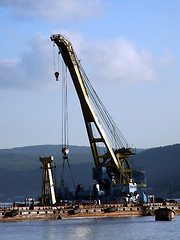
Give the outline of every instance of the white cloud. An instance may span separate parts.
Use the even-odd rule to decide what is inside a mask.
[[[37,33],[29,43],[30,50],[24,51],[21,55],[20,59],[12,60],[0,60],[0,70],[1,74],[0,83],[0,89],[8,89],[12,88],[19,89],[40,89],[38,88],[47,89],[51,89],[56,88],[52,81],[55,80],[54,73],[57,69],[57,48],[53,49],[53,44],[50,39],[50,36],[47,37]],[[68,39],[73,39],[73,45],[78,55],[79,51],[83,49],[83,37],[81,34],[74,32],[70,32],[66,30],[61,31],[70,38]],[[55,55],[56,59],[56,69],[54,69],[54,58],[53,54],[54,50],[56,51]]]
[[[154,80],[156,76],[155,68],[151,54],[151,53],[146,50],[138,51],[134,45],[129,41],[122,37],[118,39],[105,42],[96,43],[90,48],[91,50],[86,53],[85,56],[88,56],[90,66],[91,66],[90,72],[94,72],[97,79],[104,79],[104,81],[125,82],[132,82],[141,80],[145,81]],[[96,71],[92,70],[96,68]]]
[[[106,42],[99,42],[91,44],[87,43],[81,34],[63,31],[69,38],[78,56],[82,60],[81,62],[87,74],[90,73],[90,79],[98,79],[99,83],[106,82],[120,82],[131,83],[137,81],[151,81],[156,79],[158,74],[158,69],[163,69],[166,71],[167,67],[172,67],[174,56],[170,50],[166,51],[166,54],[157,59],[153,58],[150,52],[146,50],[138,51],[133,43],[124,38],[117,39]],[[8,60],[0,60],[0,67],[1,74],[0,83],[0,87],[3,88],[21,88],[19,89],[46,88],[50,89],[54,86],[52,81],[54,72],[53,63],[53,49],[49,38],[41,35],[36,35],[30,42],[31,51],[24,52],[19,60],[10,61]]]
[[[42,87],[40,88],[46,88],[49,84],[51,76],[52,60],[53,53],[52,55],[52,47],[48,38],[41,35],[36,35],[30,43],[31,51],[23,52],[20,59],[16,60],[1,60],[0,63],[0,73],[1,71],[0,86],[2,88],[8,88],[29,89]]]
[[[81,0],[31,0],[33,1],[25,0],[1,0],[0,2],[0,6],[7,7],[11,8],[15,17],[18,18],[36,17],[44,19],[52,22],[55,21],[55,22],[64,20],[68,21],[71,20],[75,20],[77,21],[96,17],[100,15],[101,15],[102,11],[103,5],[100,0],[85,0],[87,1]]]

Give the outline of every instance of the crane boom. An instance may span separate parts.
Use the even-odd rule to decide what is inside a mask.
[[[118,176],[118,182],[121,183],[127,182],[127,179],[132,179],[132,172],[131,167],[128,161],[128,157],[133,155],[131,148],[125,148],[113,150],[102,126],[94,109],[90,99],[87,92],[82,73],[79,61],[76,55],[70,42],[60,34],[55,34],[51,36],[51,40],[56,44],[60,52],[65,63],[68,68],[73,82],[80,102],[83,115],[86,127],[91,148],[94,160],[96,167],[105,167],[109,169],[113,169],[113,170]],[[106,151],[103,155],[99,153],[98,148],[98,143],[103,143],[105,147]],[[98,138],[94,135],[94,126],[99,134]]]

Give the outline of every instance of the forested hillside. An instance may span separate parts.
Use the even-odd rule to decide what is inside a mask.
[[[19,148],[5,149],[0,149],[0,163],[1,161],[0,170],[1,171],[0,178],[0,201],[17,201],[22,200],[27,197],[33,197],[37,198],[41,195],[42,173],[41,164],[39,160],[39,156],[48,156],[53,155],[57,166],[56,171],[57,185],[60,181],[62,159],[61,146],[59,145],[41,145],[39,146],[31,146]],[[169,146],[150,149],[138,152],[130,161],[133,168],[142,168],[146,173],[147,183],[148,187],[152,187],[157,197],[164,197],[168,198],[172,193],[172,197],[180,198],[180,177],[179,173],[180,167],[180,144],[179,144]],[[70,151],[69,158],[75,184],[81,183],[87,188],[92,185],[92,168],[94,164],[90,148],[82,146],[70,146]],[[66,164],[65,173],[65,183],[72,188],[72,182],[67,165]]]
[[[179,175],[180,169],[180,144],[176,144],[174,145],[166,146],[164,147],[152,148],[145,151],[141,152],[135,156],[134,157],[134,161],[137,166],[141,166],[142,169],[146,171],[147,184],[154,189],[155,193],[159,196],[170,197],[170,196],[179,198],[180,196],[180,173]]]
[[[5,201],[23,200],[27,197],[33,197],[38,198],[41,194],[42,178],[42,174],[41,163],[39,160],[39,156],[46,157],[53,155],[56,165],[56,171],[57,185],[60,181],[62,158],[61,145],[40,145],[38,146],[31,146],[8,149],[0,149],[0,163],[1,161],[0,170],[0,202]],[[83,146],[69,146],[70,151],[69,156],[69,160],[71,164],[71,168],[73,176],[75,183],[83,183],[86,185],[91,183],[92,178],[91,173],[93,165],[93,160],[90,148]],[[65,168],[65,183],[71,187],[72,191],[72,180],[70,176],[69,170],[66,163]]]

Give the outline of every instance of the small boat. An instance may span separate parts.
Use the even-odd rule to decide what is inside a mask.
[[[68,210],[68,214],[77,214],[81,212],[81,211],[79,207],[75,207],[75,208],[69,211]]]
[[[117,210],[117,208],[113,207],[107,207],[109,208],[105,208],[104,211],[104,212],[108,212],[108,213],[112,212],[116,212]]]
[[[17,215],[18,215],[19,211],[19,209],[13,209],[13,210],[6,212],[5,213],[5,217],[13,217]]]
[[[160,208],[156,210],[155,211],[155,220],[158,221],[173,221],[174,219],[175,211],[173,211],[173,210],[166,207],[167,208]]]

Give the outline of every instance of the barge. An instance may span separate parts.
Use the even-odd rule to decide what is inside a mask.
[[[18,207],[0,208],[0,222],[19,221],[35,220],[39,220],[72,219],[95,218],[105,218],[110,217],[114,218],[123,217],[153,216],[158,209],[167,208],[161,204],[157,203],[152,204],[144,204],[138,205],[130,204],[126,205],[120,204],[114,204],[92,205],[66,206],[66,205],[53,207],[51,206],[34,206],[34,210],[29,207]],[[180,215],[180,203],[168,204],[168,209],[171,209],[176,215]],[[16,211],[16,215],[7,216],[5,212],[10,212],[12,211]],[[116,211],[107,211],[107,209],[116,209]]]

